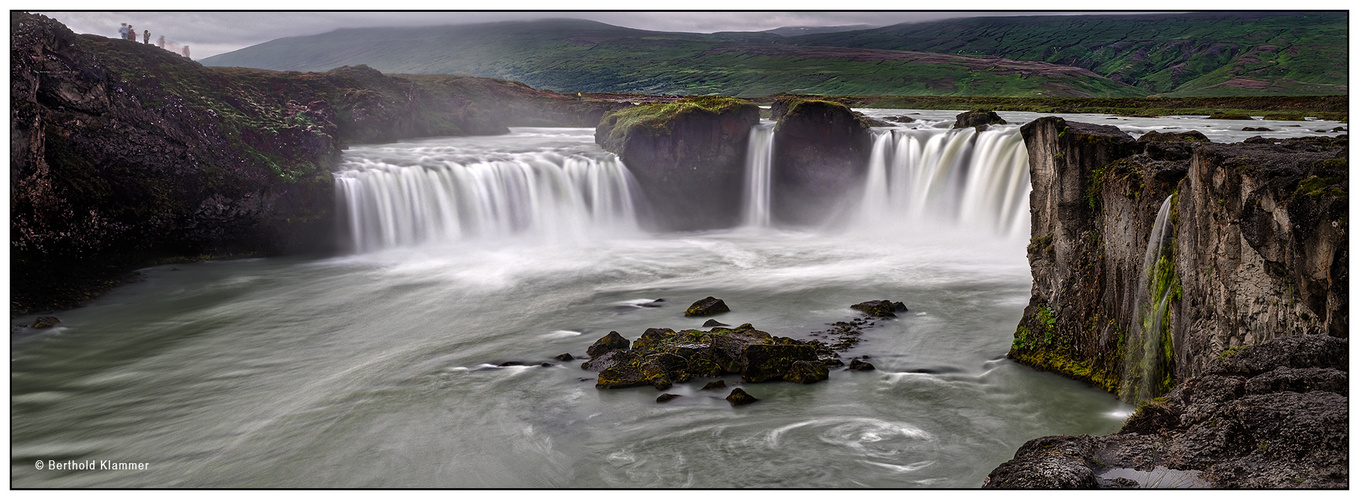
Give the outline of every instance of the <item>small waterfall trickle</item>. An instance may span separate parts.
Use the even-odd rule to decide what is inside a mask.
[[[363,159],[349,162],[349,170],[335,174],[338,203],[353,251],[361,252],[433,242],[526,235],[552,241],[570,240],[604,232],[636,229],[632,182],[628,169],[615,158],[600,158],[544,152],[487,155],[483,158],[451,157],[420,157],[415,165],[393,165],[380,160]]]
[[[909,223],[927,223],[981,228],[992,233],[1015,237],[1027,235],[1029,230],[1028,199],[1031,190],[1026,150],[1018,127],[994,127],[981,133],[969,128],[948,130],[936,129],[895,129],[875,131],[874,140],[860,212],[860,221],[877,226],[890,221],[904,220]]]
[[[749,137],[746,159],[746,197],[744,207],[744,223],[749,226],[766,227],[770,225],[770,217],[772,161],[775,121],[763,121],[752,127]]]
[[[1175,197],[1173,193],[1162,203],[1150,234],[1143,264],[1142,280],[1138,282],[1133,318],[1134,322],[1125,341],[1125,353],[1120,398],[1129,403],[1137,403],[1155,397],[1169,389],[1170,364],[1172,359],[1168,312],[1169,304],[1179,285],[1174,269],[1173,218],[1171,214]]]

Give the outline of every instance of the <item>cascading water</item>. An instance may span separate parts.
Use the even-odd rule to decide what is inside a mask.
[[[611,155],[594,156],[549,150],[509,153],[479,154],[472,152],[408,148],[380,159],[363,158],[349,161],[349,169],[336,174],[337,198],[352,248],[360,252],[432,242],[524,236],[559,241],[600,233],[636,228],[631,176],[624,165]]]
[[[747,226],[765,227],[770,225],[770,216],[772,157],[775,121],[762,121],[751,128],[746,159],[746,196],[744,212],[744,221]]]
[[[1150,235],[1143,265],[1143,281],[1139,282],[1133,316],[1135,322],[1125,342],[1124,369],[1119,398],[1130,403],[1137,403],[1154,397],[1168,390],[1171,358],[1168,318],[1168,306],[1178,286],[1174,266],[1174,245],[1171,236],[1174,226],[1171,213],[1175,196],[1171,194],[1161,205]]]
[[[986,229],[1005,236],[1023,236],[1029,233],[1028,197],[1031,190],[1026,151],[1018,127],[993,127],[980,133],[971,128],[947,130],[937,129],[895,129],[875,131],[860,217],[861,222],[875,226],[901,219],[911,223],[958,225]]]

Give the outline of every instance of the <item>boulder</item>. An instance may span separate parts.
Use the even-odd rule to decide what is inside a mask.
[[[758,399],[750,395],[741,389],[736,387],[725,399],[733,406],[738,406],[750,404],[758,401]]]
[[[851,360],[848,366],[848,369],[854,371],[870,371],[875,370],[875,366],[868,362],[862,360],[857,358]]]
[[[1211,142],[1205,135],[1198,131],[1174,132],[1161,132],[1153,130],[1148,132],[1137,139],[1137,142]]]
[[[595,385],[601,389],[633,387],[647,385],[663,390],[696,377],[715,377],[737,373],[747,382],[787,380],[804,384],[826,379],[828,375],[825,363],[820,359],[819,343],[772,336],[746,324],[734,329],[716,327],[708,331],[694,329],[677,331],[659,328],[648,329],[629,349],[611,349],[581,365],[583,369],[600,372]],[[612,345],[622,345],[615,340],[611,340]],[[800,360],[807,363],[795,366]]]
[[[685,312],[685,317],[703,316],[707,316],[731,311],[727,305],[720,299],[709,296],[692,304]]]
[[[731,227],[739,224],[744,190],[746,148],[751,130],[759,121],[759,107],[744,100],[722,97],[695,97],[674,102],[647,104],[609,112],[601,118],[595,132],[595,140],[601,147],[620,156],[631,172],[644,196],[648,199],[650,212],[643,215],[643,222],[654,230],[687,231]]]
[[[811,361],[802,360],[792,363],[783,378],[787,381],[802,384],[809,384],[814,383],[828,379],[829,375],[829,370],[824,363],[817,361]]]
[[[817,354],[814,346],[806,344],[754,344],[746,346],[741,355],[741,376],[744,381],[755,383],[773,380],[784,380],[795,362],[800,361],[818,361]]]
[[[44,329],[51,328],[62,322],[58,318],[50,316],[36,318],[30,328],[37,329]]]
[[[587,355],[593,358],[613,350],[624,350],[628,349],[630,345],[630,341],[623,337],[616,331],[612,331],[597,341],[587,349]]]
[[[724,380],[717,380],[708,383],[703,387],[699,390],[711,390],[722,389],[727,387]]]
[[[729,325],[719,322],[713,319],[710,319],[703,323],[702,327],[724,327]]]
[[[560,361],[571,361],[575,359],[570,353],[564,353],[554,357],[553,359]]]
[[[680,395],[668,393],[664,393],[656,398],[656,403],[665,403],[677,398],[681,397]]]
[[[992,110],[975,110],[961,113],[956,116],[955,122],[951,128],[962,128],[973,127],[980,131],[985,130],[988,125],[1008,123]]]
[[[888,300],[873,300],[851,305],[851,309],[859,310],[872,316],[885,318],[896,317],[896,312],[906,312],[907,309],[902,302],[895,302]]]
[[[844,201],[863,186],[872,145],[871,123],[845,105],[831,101],[785,97],[775,101],[771,108],[777,121],[774,137],[771,208],[772,217],[775,223],[806,226],[823,224],[845,207]]]

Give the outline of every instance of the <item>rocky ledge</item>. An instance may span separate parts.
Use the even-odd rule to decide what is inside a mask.
[[[1029,441],[1008,461],[989,474],[983,488],[1207,487],[1228,488],[1348,488],[1348,340],[1322,335],[1288,336],[1223,352],[1205,375],[1188,379],[1166,395],[1143,403],[1118,433],[1107,436],[1050,436]]]

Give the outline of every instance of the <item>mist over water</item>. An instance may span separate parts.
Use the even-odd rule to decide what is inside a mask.
[[[1132,408],[1108,393],[1004,360],[1032,286],[1026,258],[1027,185],[1015,126],[980,133],[920,127],[879,130],[860,211],[847,223],[821,230],[790,231],[755,223],[731,230],[651,235],[635,228],[643,206],[623,164],[593,144],[591,129],[516,129],[509,136],[443,138],[350,148],[337,181],[352,254],[323,260],[255,259],[146,268],[146,281],[124,286],[84,308],[63,312],[59,329],[12,340],[12,484],[17,487],[969,487],[974,487],[1027,440],[1044,435],[1112,432]],[[832,371],[830,380],[812,385],[727,381],[762,400],[735,409],[722,399],[730,391],[699,391],[706,379],[670,388],[679,399],[659,405],[655,389],[596,390],[592,373],[552,357],[566,352],[582,358],[588,345],[612,330],[634,340],[648,327],[696,328],[709,318],[685,318],[683,308],[709,294],[724,299],[733,310],[714,319],[798,338],[859,315],[847,306],[870,299],[901,300],[911,309],[896,319],[878,321],[843,358],[870,355],[876,372]],[[32,464],[44,459],[148,462],[146,471],[39,471]]]

